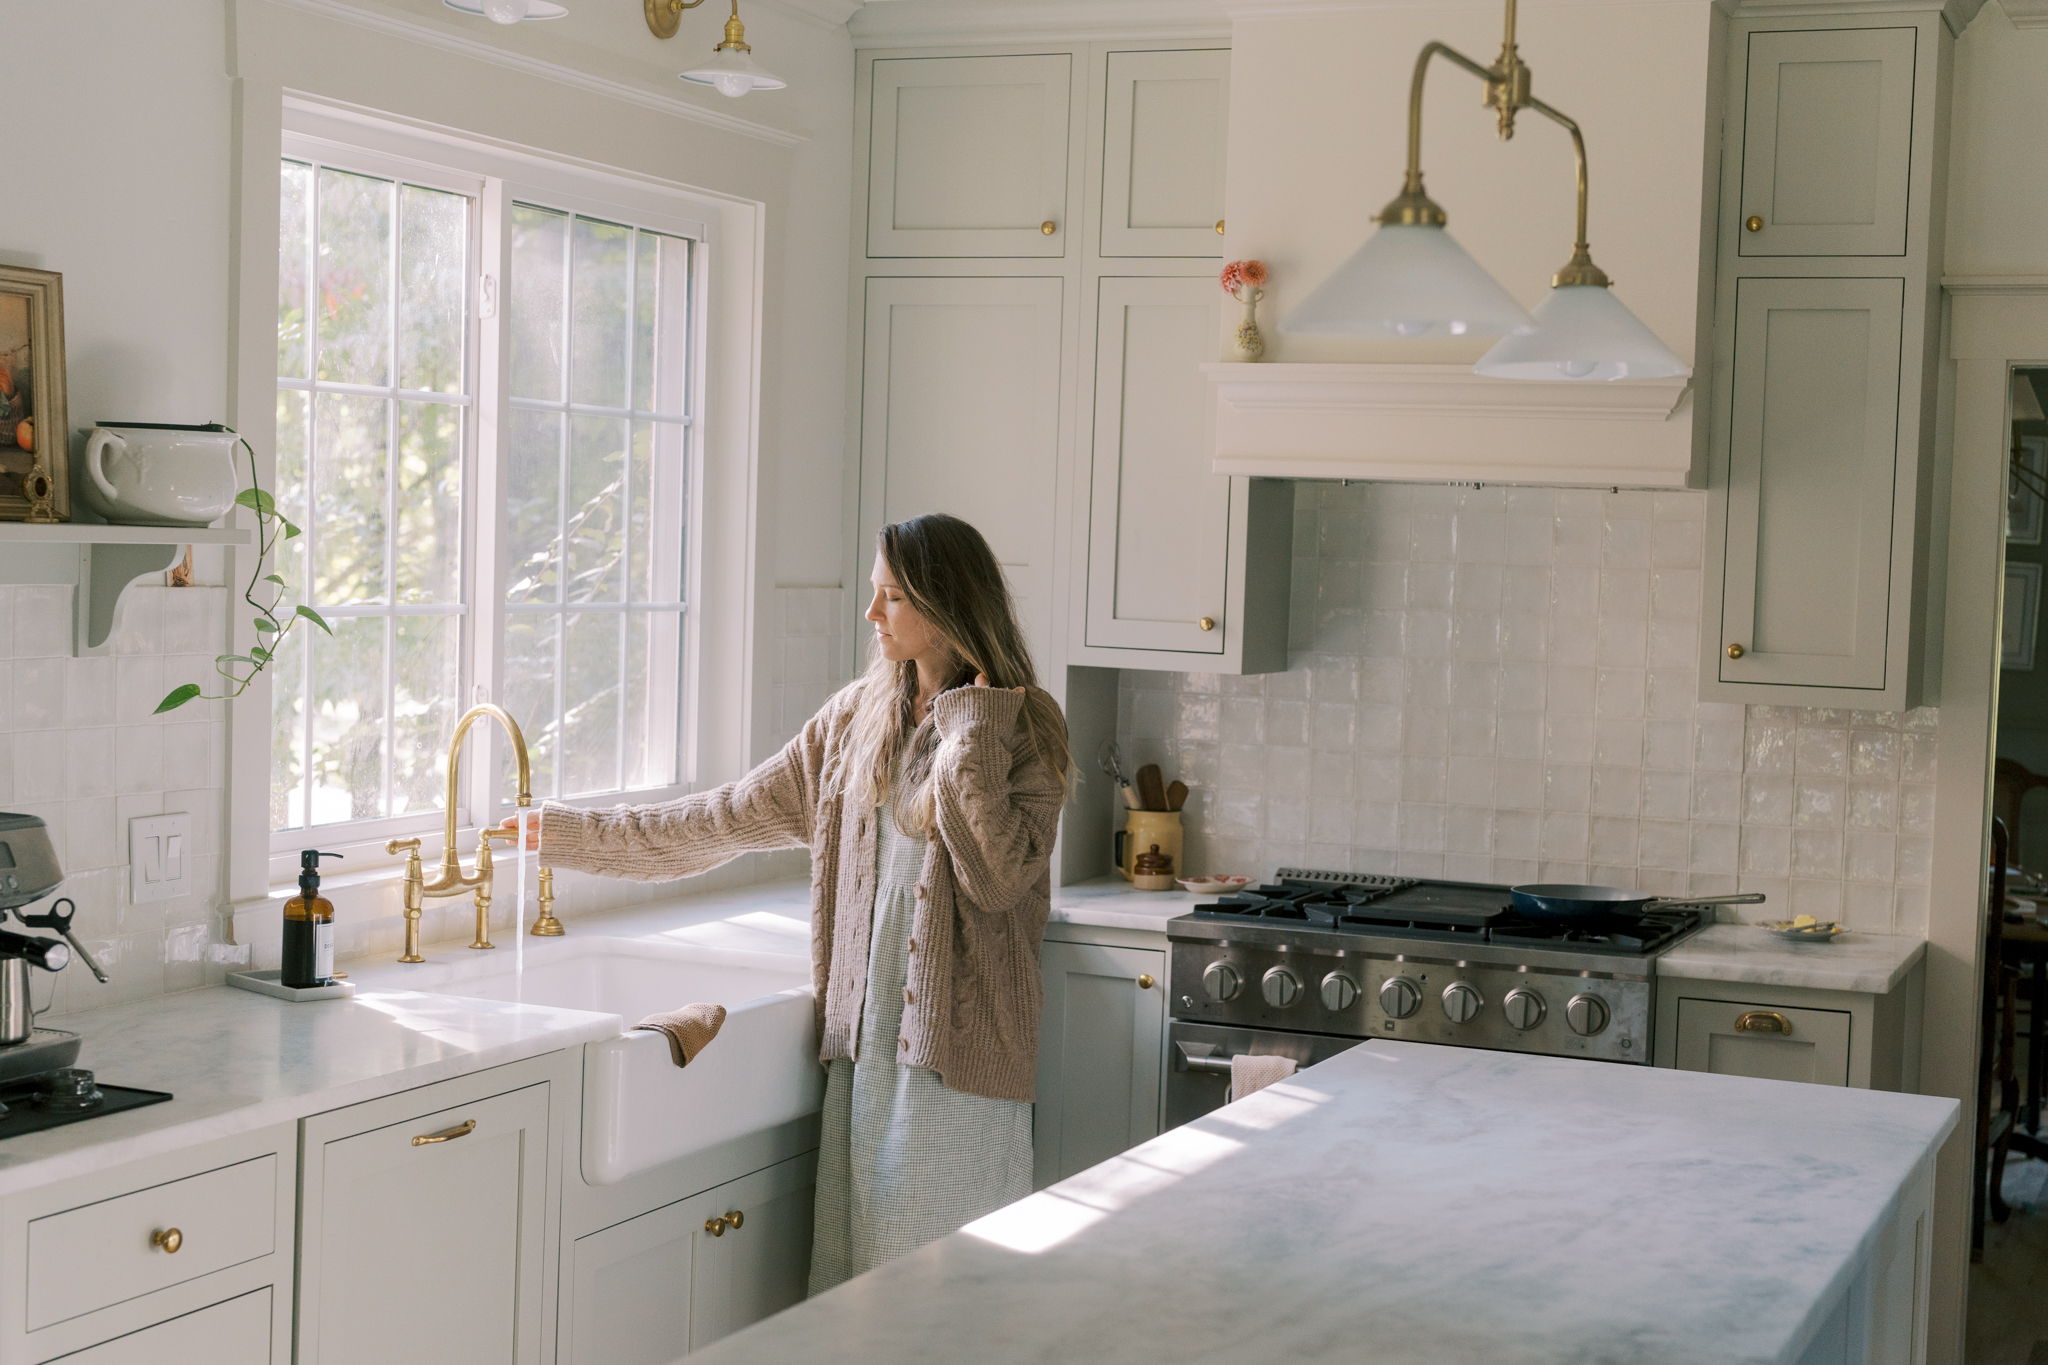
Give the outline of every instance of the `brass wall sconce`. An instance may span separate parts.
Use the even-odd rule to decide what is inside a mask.
[[[738,0],[732,0],[731,14],[724,26],[722,38],[707,61],[679,74],[679,78],[689,83],[710,86],[729,97],[740,97],[754,89],[784,89],[787,83],[758,66],[751,58],[751,48],[745,40],[745,29],[738,12]],[[643,0],[646,22],[656,37],[666,39],[678,32],[682,12],[701,4],[704,0]]]
[[[672,38],[678,32],[682,13],[701,4],[705,0],[643,0],[646,22],[654,36],[661,39]]]

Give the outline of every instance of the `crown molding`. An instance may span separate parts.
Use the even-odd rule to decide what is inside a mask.
[[[2001,0],[2001,7],[2014,27],[2022,29],[2048,28],[2048,0]]]
[[[836,30],[845,27],[850,19],[862,9],[862,0],[749,0],[750,7],[769,10],[820,28]]]
[[[1215,0],[1040,0],[1027,6],[1008,0],[875,0],[860,7],[847,26],[861,48],[895,48],[1010,43],[1178,39],[1229,40],[1230,24],[1225,5]]]
[[[2048,295],[2048,275],[1944,275],[1941,279],[1942,289],[1952,295],[1987,295],[2032,296]]]
[[[614,100],[632,104],[712,128],[783,147],[794,147],[810,140],[804,135],[748,120],[674,96],[499,47],[417,19],[373,11],[338,0],[268,0],[271,4],[409,41]]]
[[[1218,0],[1232,21],[1369,13],[1404,10],[1500,12],[1502,0]],[[1618,0],[1521,0],[1522,10],[1595,8],[1616,9]],[[1620,0],[1620,8],[1659,8],[1675,6],[1700,7],[1720,0]]]
[[[1837,18],[1860,14],[1922,13],[1938,9],[1952,34],[1960,35],[1982,8],[1986,0],[1716,0],[1731,13],[1739,17],[1786,18],[1814,16]]]

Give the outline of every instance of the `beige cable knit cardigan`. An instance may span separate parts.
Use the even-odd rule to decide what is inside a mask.
[[[951,1089],[993,1098],[1030,1101],[1034,1095],[1041,998],[1038,956],[1050,900],[1049,858],[1065,787],[1026,737],[1020,718],[1025,696],[1013,690],[969,687],[941,693],[930,706],[941,740],[933,759],[937,824],[919,875],[902,1038],[857,1040],[872,1048],[894,1047],[903,1063],[936,1070]],[[745,851],[807,846],[812,854],[812,952],[824,1061],[854,1057],[865,992],[877,861],[877,812],[820,791],[829,760],[848,742],[859,683],[834,696],[783,751],[736,782],[664,804],[588,811],[547,802],[541,816],[540,864],[644,881],[670,880],[706,871]]]

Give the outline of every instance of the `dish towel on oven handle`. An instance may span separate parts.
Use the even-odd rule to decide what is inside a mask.
[[[1239,1054],[1231,1058],[1231,1080],[1228,1096],[1229,1103],[1245,1098],[1259,1090],[1295,1074],[1298,1065],[1294,1059],[1280,1056]]]

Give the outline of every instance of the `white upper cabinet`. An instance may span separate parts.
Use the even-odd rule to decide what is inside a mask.
[[[1216,256],[1221,255],[1230,53],[1228,49],[1107,53],[1099,255],[1106,257]]]
[[[1743,279],[1737,293],[1725,571],[1718,676],[1722,681],[1882,691],[1886,685],[1889,612],[1894,571],[1911,563],[1912,539],[1893,545],[1898,458],[1899,366],[1904,280],[1895,278],[1793,279]]]
[[[1070,93],[1074,63],[1070,53],[1042,55],[878,59],[872,63],[866,256],[873,257],[1060,257],[1066,254]]]
[[[1884,28],[1751,33],[1743,125],[1740,227],[1735,229],[1740,256],[1900,256],[1906,251],[1917,32],[1912,26]]]
[[[1061,278],[894,277],[868,280],[862,374],[858,574],[864,580],[871,565],[874,534],[882,525],[937,511],[956,515],[980,529],[1004,569],[1037,660],[1050,658],[1055,481],[1060,449],[1063,287]]]

